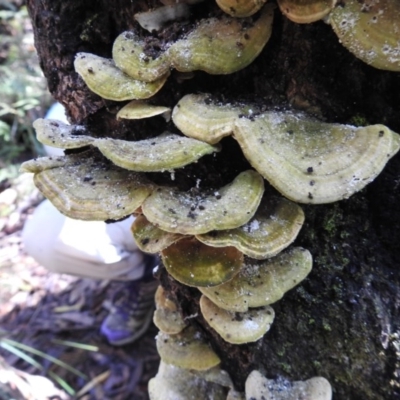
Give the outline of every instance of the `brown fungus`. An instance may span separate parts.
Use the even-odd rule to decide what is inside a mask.
[[[149,221],[161,229],[169,232],[186,234],[191,235],[205,233],[210,231],[235,228],[248,222],[257,210],[264,191],[264,183],[262,177],[256,172],[251,169],[240,174],[229,184],[207,196],[194,195],[188,192],[182,192],[169,188],[160,188],[153,192],[142,206],[143,213]]]
[[[335,6],[337,0],[278,0],[278,5],[281,11],[287,18],[296,23],[311,23],[323,19]]]
[[[400,136],[383,125],[375,125],[363,127],[326,123],[314,119],[302,113],[286,112],[267,112],[253,119],[241,118],[236,120],[234,136],[239,143],[246,157],[255,169],[286,197],[297,202],[315,204],[329,203],[347,198],[363,188],[380,173],[388,161],[400,149]]]
[[[261,261],[257,261],[252,259],[246,259],[242,268],[238,274],[231,280],[223,284],[208,288],[199,286],[199,290],[215,304],[220,307],[229,311],[244,312],[251,308],[266,306],[275,302],[282,298],[284,294],[305,279],[311,270],[312,266],[312,257],[308,250],[299,247],[295,247],[281,253],[277,256],[271,259]]]
[[[209,287],[219,285],[230,280],[238,273],[242,266],[243,262],[243,254],[233,247],[218,248],[207,246],[198,241],[194,238],[188,238],[182,239],[165,249],[161,253],[163,263],[171,276],[180,282],[186,285],[196,287]]]
[[[235,229],[228,230],[214,231],[195,236],[198,240],[210,246],[220,247],[229,246],[234,246],[246,255],[253,258],[260,259],[270,258],[276,255],[291,244],[297,236],[304,222],[304,214],[301,208],[296,204],[286,199],[277,197],[265,197],[265,196],[254,216],[245,224]]]
[[[181,332],[187,325],[181,314],[178,309],[177,304],[171,299],[168,296],[164,289],[160,285],[157,289],[155,296],[155,301],[156,309],[153,316],[153,321],[157,328],[162,332],[168,334],[177,334]]]
[[[202,314],[207,322],[225,341],[234,344],[243,344],[258,341],[269,330],[275,316],[273,309],[269,306],[251,309],[245,312],[233,312],[222,309],[216,305],[203,294],[200,300],[200,306]]]

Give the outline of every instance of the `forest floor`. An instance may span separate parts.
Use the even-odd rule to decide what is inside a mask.
[[[13,180],[0,181],[0,372],[0,399],[46,399],[42,379],[32,379],[31,374],[47,376],[54,382],[54,373],[71,386],[75,393],[58,392],[53,386],[48,395],[60,399],[113,399],[117,400],[130,399],[143,400],[148,399],[147,382],[156,372],[159,361],[154,339],[157,331],[153,325],[145,335],[133,344],[120,347],[111,347],[99,333],[100,324],[107,313],[106,306],[115,291],[121,290],[121,283],[77,278],[48,272],[25,253],[21,240],[21,233],[24,223],[43,198],[34,187],[30,174],[24,174]],[[42,357],[32,354],[36,349],[78,370],[80,374],[71,372]],[[33,356],[38,365],[34,366],[22,358]],[[84,345],[81,349],[67,342],[75,342]]]

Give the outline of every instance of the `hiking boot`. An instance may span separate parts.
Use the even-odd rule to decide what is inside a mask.
[[[115,345],[122,345],[130,343],[136,340],[145,333],[151,323],[154,310],[154,295],[159,283],[152,277],[152,268],[157,265],[158,259],[152,256],[147,256],[147,262],[145,275],[139,280],[129,282],[123,290],[117,293],[112,300],[112,304],[109,315],[105,318],[101,326],[101,332],[107,339],[110,344]]]

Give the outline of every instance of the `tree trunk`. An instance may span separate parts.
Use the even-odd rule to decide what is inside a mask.
[[[179,300],[185,315],[199,314],[193,322],[201,327],[222,360],[222,367],[229,372],[239,390],[243,390],[245,378],[252,369],[260,369],[270,378],[283,377],[293,380],[307,379],[313,376],[324,376],[332,383],[335,400],[400,399],[400,273],[399,269],[400,249],[400,214],[398,202],[400,191],[400,156],[396,155],[374,182],[350,199],[328,205],[304,206],[306,222],[295,244],[310,249],[314,259],[313,269],[308,278],[273,305],[276,315],[272,328],[262,339],[253,344],[237,346],[226,343],[208,326],[198,312],[199,291],[176,282],[163,271],[160,276],[164,286],[174,293]],[[358,60],[342,46],[331,28],[322,22],[305,25],[291,23],[276,9],[272,37],[258,58],[248,67],[232,75],[213,76],[197,71],[191,79],[182,80],[179,73],[173,72],[164,88],[155,97],[155,103],[173,107],[185,93],[208,92],[229,100],[246,99],[263,104],[267,109],[292,107],[312,113],[329,122],[383,124],[400,133],[400,73],[377,70]],[[136,139],[152,136],[174,127],[160,118],[132,122],[116,120],[115,114],[119,107],[118,103],[104,100],[92,93],[74,71],[73,62],[76,53],[83,51],[110,58],[113,40],[124,30],[139,29],[132,14],[159,4],[154,0],[121,0],[96,2],[84,0],[27,0],[28,6],[33,23],[37,50],[51,93],[67,108],[71,122],[85,124],[97,135]],[[225,184],[248,166],[236,142],[229,138],[223,140],[223,151],[213,158],[206,156],[196,164],[175,172],[176,183],[186,189],[195,186],[198,179],[220,185]],[[194,7],[193,17],[217,12],[216,6],[209,0]],[[170,181],[170,173],[148,174],[159,183]],[[164,35],[173,38],[182,27],[176,22]]]

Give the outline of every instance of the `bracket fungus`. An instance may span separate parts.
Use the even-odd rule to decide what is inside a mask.
[[[400,71],[400,4],[398,0],[366,0],[362,1],[354,0],[346,0],[340,7],[336,7],[329,15],[328,20],[343,45],[358,58],[375,68],[392,71]]]
[[[219,400],[226,400],[226,387],[209,379],[202,371],[192,371],[167,364],[161,361],[157,375],[149,381],[148,387],[150,400],[202,400],[206,399]],[[225,371],[219,370],[220,374]]]
[[[163,230],[170,232],[192,235],[204,233],[214,230],[218,230],[235,228],[244,224],[254,215],[260,203],[264,190],[264,183],[262,177],[256,171],[248,170],[240,174],[229,184],[209,195],[200,196],[167,188],[159,188],[152,193],[142,205],[142,211],[149,221]]]
[[[144,82],[133,78],[126,74],[117,67],[112,60],[104,58],[88,53],[77,53],[74,63],[76,72],[80,75],[90,90],[105,99],[117,101],[140,99],[146,99],[152,96],[160,90],[168,77],[164,76],[153,82]]]
[[[254,216],[245,224],[235,229],[217,231],[213,231],[195,236],[198,240],[210,246],[220,247],[233,246],[251,258],[262,259],[273,257],[279,253],[293,242],[297,236],[304,222],[304,214],[301,208],[296,204],[286,199],[277,197],[264,197]]]
[[[188,286],[199,287],[209,287],[219,285],[230,280],[238,273],[242,266],[243,262],[243,254],[234,247],[215,248],[203,244],[192,237],[188,237],[180,240],[165,249],[161,252],[162,260],[169,274],[178,281]]]
[[[315,204],[329,203],[347,198],[367,185],[380,173],[388,161],[400,149],[400,136],[383,125],[375,125],[359,128],[347,125],[325,123],[311,118],[301,113],[285,112],[268,112],[252,119],[242,118],[236,120],[234,136],[239,143],[250,164],[287,198],[297,202]]]
[[[281,378],[279,379],[273,380],[265,378],[259,371],[255,370],[249,374],[245,384],[245,388],[246,400],[298,400],[302,399],[313,400],[332,400],[332,389],[328,380],[322,377],[314,377],[305,381],[290,382]]]
[[[170,66],[170,62],[166,53],[162,53],[157,57],[154,58],[146,55],[144,51],[145,46],[145,42],[138,37],[134,32],[124,32],[118,36],[113,45],[112,56],[116,66],[122,71],[133,78],[140,81],[147,82],[153,82],[169,75]]]
[[[251,308],[262,307],[273,303],[282,298],[284,294],[305,279],[311,270],[312,266],[312,257],[309,251],[299,247],[295,247],[284,251],[275,257],[267,260],[258,261],[251,259],[246,259],[240,272],[229,281],[223,284],[209,288],[205,287],[199,287],[199,290],[215,304],[220,307],[229,311],[244,312]]]
[[[86,220],[98,220],[119,219],[127,216],[135,211],[149,195],[153,190],[153,185],[142,175],[125,170],[113,165],[105,160],[93,151],[59,157],[45,157],[30,161],[22,165],[21,171],[34,173],[34,183],[44,196],[48,198],[60,212],[71,218]]]
[[[201,371],[207,370],[220,364],[220,359],[207,343],[205,342],[200,333],[191,326],[189,326],[179,333],[174,335],[170,335],[160,332],[157,334],[156,341],[157,349],[162,361],[169,364],[182,368]]]
[[[155,172],[176,169],[196,161],[204,155],[219,151],[219,146],[213,146],[203,142],[167,132],[157,137],[134,142],[109,138],[105,139],[97,139],[93,144],[99,149],[103,155],[109,159],[115,164],[123,168],[130,170],[144,172]]]
[[[157,253],[163,250],[172,244],[184,237],[184,235],[176,233],[172,233],[164,231],[158,228],[154,225],[149,222],[145,216],[141,214],[137,216],[131,227],[131,231],[139,249],[147,253]]]
[[[202,20],[195,29],[184,38],[173,43],[167,51],[172,65],[177,70],[183,72],[189,72],[197,70],[201,70],[211,74],[230,74],[246,67],[257,57],[271,36],[274,5],[268,4],[263,9],[258,19],[250,24],[245,24],[240,20],[231,18],[227,16],[220,19],[212,18]]]
[[[207,94],[190,94],[183,97],[173,109],[172,118],[175,125],[187,136],[212,144],[219,142],[224,137],[232,134],[234,129],[234,123],[237,116],[243,111],[244,107],[237,106],[230,104],[222,104],[215,101]]]
[[[311,23],[322,19],[332,11],[336,4],[337,0],[278,0],[278,5],[281,11],[287,18],[296,23]]]
[[[140,119],[153,117],[158,115],[162,115],[168,122],[170,118],[171,111],[172,110],[168,107],[152,105],[142,101],[137,100],[133,100],[120,109],[117,114],[117,119]]]
[[[206,296],[202,295],[200,301],[200,306],[202,314],[207,322],[225,341],[234,344],[241,344],[258,341],[269,330],[275,316],[273,309],[269,306],[249,310],[241,313],[228,311],[221,308],[216,305],[210,300]]]
[[[216,0],[219,7],[226,13],[234,17],[241,18],[250,16],[254,14],[261,9],[267,0]]]
[[[153,320],[154,323],[161,332],[168,334],[177,334],[181,332],[187,325],[185,321],[179,311],[176,303],[168,297],[163,288],[160,285],[157,289],[155,296],[155,300],[156,310],[154,311]]]
[[[90,145],[94,142],[95,138],[81,134],[87,132],[84,126],[66,124],[58,120],[46,119],[38,119],[33,122],[33,126],[36,132],[37,140],[43,144],[64,149],[78,148]]]

